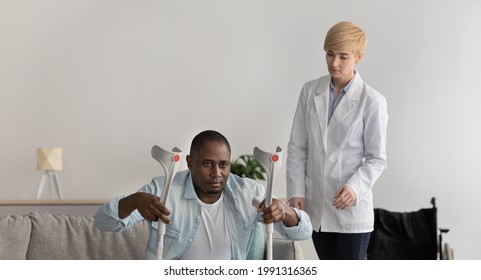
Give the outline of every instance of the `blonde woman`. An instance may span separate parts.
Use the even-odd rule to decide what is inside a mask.
[[[310,216],[313,227],[312,239],[319,259],[364,259],[374,223],[372,187],[386,167],[386,134],[388,118],[386,101],[383,96],[363,81],[355,66],[362,60],[367,43],[366,35],[363,30],[353,23],[344,21],[336,24],[327,33],[324,44],[329,75],[307,82],[302,88],[294,118],[288,147],[287,164],[287,193],[290,205],[306,211]]]

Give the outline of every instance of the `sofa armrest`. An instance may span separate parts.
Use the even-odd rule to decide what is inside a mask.
[[[273,238],[273,259],[276,260],[301,260],[303,259],[303,255],[301,246],[296,241],[288,240],[280,238]]]
[[[27,254],[31,232],[31,222],[29,218],[25,215],[13,215],[11,216],[6,216],[0,217],[0,260],[24,260],[27,258]]]

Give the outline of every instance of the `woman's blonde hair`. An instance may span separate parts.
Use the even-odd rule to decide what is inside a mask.
[[[326,36],[324,43],[324,49],[327,53],[328,50],[352,50],[357,55],[364,52],[367,45],[367,39],[364,31],[358,26],[351,22],[345,21],[341,21],[329,29]]]

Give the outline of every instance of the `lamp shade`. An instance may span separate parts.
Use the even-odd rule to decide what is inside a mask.
[[[37,169],[46,171],[50,170],[57,171],[62,170],[62,153],[63,149],[61,148],[53,147],[55,148],[37,148]]]

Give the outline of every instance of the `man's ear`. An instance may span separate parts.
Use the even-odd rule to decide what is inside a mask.
[[[188,156],[187,154],[186,158],[187,166],[189,170],[192,170],[192,159],[189,154]]]

